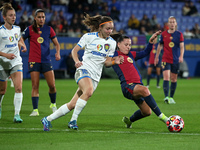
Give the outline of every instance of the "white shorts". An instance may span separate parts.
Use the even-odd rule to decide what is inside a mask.
[[[6,81],[9,77],[10,75],[14,73],[19,71],[22,72],[23,68],[22,69],[22,65],[17,65],[12,68],[8,70],[0,70],[0,81]]]
[[[77,69],[75,73],[75,80],[78,85],[79,80],[83,78],[87,78],[86,77],[91,79],[93,84],[93,87],[94,91],[95,91],[97,87],[99,82],[95,80],[93,80],[90,76],[89,72],[85,69]]]

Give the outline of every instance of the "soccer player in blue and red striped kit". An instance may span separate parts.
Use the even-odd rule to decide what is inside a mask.
[[[153,34],[151,38],[149,39],[149,43],[145,49],[145,50],[138,52],[134,51],[130,51],[131,47],[131,40],[129,37],[116,34],[115,33],[112,37],[117,41],[117,49],[115,52],[114,56],[123,56],[125,61],[121,64],[119,64],[113,65],[113,69],[117,74],[119,78],[123,95],[128,99],[133,100],[139,108],[139,110],[135,111],[131,117],[129,118],[124,116],[122,121],[126,124],[126,128],[131,128],[131,124],[136,121],[143,118],[148,116],[151,115],[151,110],[157,115],[159,119],[163,121],[165,124],[168,119],[161,111],[157,105],[156,101],[155,100],[147,87],[143,85],[142,80],[141,74],[139,72],[135,62],[137,60],[143,58],[148,55],[152,49],[153,44],[155,39],[161,32],[162,31],[157,31],[157,32]]]
[[[177,29],[177,25],[176,18],[172,16],[168,18],[168,22],[169,30],[163,31],[161,35],[159,44],[157,48],[157,51],[155,61],[155,66],[158,62],[159,61],[159,57],[158,59],[161,49],[163,48],[162,64],[163,76],[163,87],[165,98],[164,97],[164,102],[170,104],[174,104],[176,103],[173,98],[177,85],[177,80],[179,68],[179,63],[183,62],[184,48],[184,40],[183,35],[181,32],[176,30]],[[168,96],[169,92],[169,81],[171,80],[170,92],[170,96]]]
[[[57,110],[56,105],[56,94],[55,79],[52,64],[51,65],[50,50],[49,46],[50,44],[50,40],[52,41],[55,46],[56,51],[55,56],[56,61],[60,60],[60,46],[57,39],[56,35],[52,27],[45,25],[45,13],[42,9],[38,9],[35,11],[35,15],[33,24],[26,28],[22,35],[24,39],[28,38],[29,42],[29,71],[31,76],[32,84],[32,96],[33,112],[29,115],[32,116],[39,116],[38,106],[39,98],[39,83],[40,73],[43,73],[49,87],[49,94],[51,102],[50,108],[51,108],[53,112]]]

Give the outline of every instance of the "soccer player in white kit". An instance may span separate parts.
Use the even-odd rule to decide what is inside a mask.
[[[21,109],[22,101],[23,97],[22,90],[22,82],[23,78],[22,69],[22,60],[20,56],[20,50],[22,46],[22,52],[26,52],[26,48],[25,44],[20,35],[21,33],[20,27],[13,25],[16,19],[16,14],[14,9],[10,3],[5,3],[0,9],[1,11],[2,9],[2,14],[5,24],[1,26],[0,27],[0,119],[1,117],[1,109],[3,98],[5,94],[7,86],[7,80],[10,76],[13,81],[15,89],[14,102],[15,111],[14,118],[14,122],[16,123],[20,123],[24,120],[21,119],[19,114]]]
[[[77,123],[77,119],[79,115],[82,111],[85,106],[86,106],[87,102],[97,87],[98,83],[99,83],[102,72],[103,65],[108,67],[113,65],[122,63],[124,61],[123,56],[112,58],[116,47],[116,41],[110,37],[114,27],[113,21],[110,17],[98,15],[90,17],[87,13],[84,21],[83,19],[84,24],[91,30],[91,33],[87,33],[82,36],[77,45],[73,48],[72,52],[72,56],[75,62],[76,71],[75,75],[75,79],[79,87],[76,92],[71,101],[63,105],[56,111],[52,114],[42,119],[43,129],[44,131],[48,131],[51,126],[51,121],[52,121],[68,113],[74,109],[71,120],[68,124],[69,128],[77,130],[78,128]],[[80,61],[78,57],[78,51],[82,49],[84,46],[85,48],[83,57],[83,61]]]

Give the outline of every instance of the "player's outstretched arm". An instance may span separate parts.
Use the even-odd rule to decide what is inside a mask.
[[[154,41],[158,36],[159,35],[163,32],[160,30],[156,32],[151,36],[150,40],[149,38],[149,43],[154,44]]]

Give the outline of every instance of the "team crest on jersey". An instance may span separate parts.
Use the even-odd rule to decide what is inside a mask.
[[[104,47],[105,51],[107,52],[110,46],[109,44],[105,44]]]
[[[18,34],[16,32],[14,35],[16,40],[18,41]]]
[[[10,42],[13,42],[14,41],[14,37],[12,36],[9,37]]]
[[[153,49],[152,53],[153,52],[154,55],[156,53],[156,49]]]
[[[171,35],[170,39],[172,40],[173,38]]]
[[[97,46],[97,50],[100,51],[103,49],[103,46],[99,44]]]
[[[38,31],[39,34],[42,34],[42,31]]]
[[[133,63],[133,62],[132,58],[128,57],[127,60],[129,63]]]
[[[29,62],[30,69],[31,68],[32,68],[35,63],[36,62]]]
[[[41,37],[40,36],[37,40],[37,42],[41,44],[42,43],[44,42],[44,39]]]
[[[169,48],[170,46],[171,48],[174,47],[174,43],[172,42],[170,42],[169,44]]]

